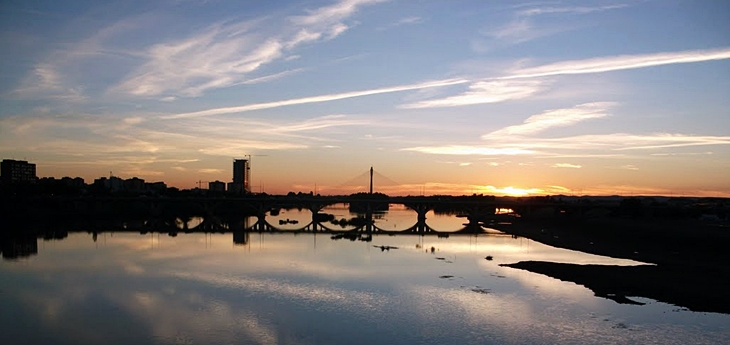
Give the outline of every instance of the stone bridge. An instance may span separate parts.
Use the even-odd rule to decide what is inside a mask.
[[[9,202],[4,199],[3,212],[6,216],[20,221],[43,217],[50,221],[61,221],[71,219],[111,220],[129,227],[132,223],[137,227],[171,228],[182,220],[183,231],[188,230],[187,225],[191,219],[199,217],[203,219],[202,223],[196,226],[197,230],[218,231],[244,230],[249,231],[282,231],[266,220],[272,211],[283,209],[307,209],[312,213],[311,221],[294,231],[317,231],[334,232],[343,231],[328,226],[327,221],[323,221],[321,210],[330,205],[347,204],[358,211],[363,221],[350,231],[367,232],[391,232],[377,227],[373,221],[373,212],[387,210],[391,204],[401,204],[417,213],[414,225],[398,231],[402,233],[437,233],[427,223],[426,214],[431,211],[459,215],[468,221],[463,229],[452,229],[457,232],[474,233],[482,232],[484,226],[491,222],[509,219],[498,210],[509,210],[512,217],[530,216],[534,210],[539,210],[544,214],[546,209],[553,214],[576,212],[576,206],[547,201],[541,202],[527,202],[523,199],[511,198],[497,198],[492,196],[390,197],[380,194],[365,194],[350,196],[271,196],[213,197],[199,196],[170,198],[141,196],[137,197],[50,197],[18,198]]]

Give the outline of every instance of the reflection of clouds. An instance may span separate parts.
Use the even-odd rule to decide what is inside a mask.
[[[556,301],[560,301],[563,303],[573,303],[578,300],[580,303],[595,304],[598,300],[593,297],[593,293],[588,289],[582,286],[569,282],[565,282],[551,277],[522,270],[510,268],[501,268],[500,273],[511,279],[515,280],[526,290],[533,294],[539,295],[540,298]]]
[[[563,255],[576,261],[592,259],[589,255],[551,248],[535,242],[520,247],[520,240],[492,236],[439,238],[414,236],[375,236],[374,243],[398,245],[400,249],[383,254],[369,244],[330,241],[326,235],[315,250],[308,243],[312,236],[266,235],[266,245],[250,252],[231,246],[229,234],[210,237],[214,250],[201,246],[202,234],[182,234],[176,238],[160,237],[161,246],[145,252],[129,250],[131,241],[149,243],[149,236],[119,233],[107,238],[107,246],[95,250],[86,234],[71,234],[66,242],[50,242],[29,266],[0,265],[0,291],[0,301],[21,300],[23,319],[60,342],[117,343],[151,342],[160,343],[245,343],[250,344],[321,343],[328,339],[347,340],[349,328],[332,328],[327,320],[362,326],[363,333],[352,333],[352,337],[394,333],[400,343],[433,342],[440,337],[449,337],[448,343],[553,343],[557,344],[654,343],[719,343],[724,333],[697,323],[725,321],[697,313],[681,313],[659,323],[645,319],[649,313],[594,297],[583,287],[525,271],[496,267],[497,262],[526,258],[555,260]],[[418,240],[440,248],[439,256],[458,258],[448,265],[413,245]],[[489,295],[469,291],[476,285],[490,290]],[[462,278],[453,280],[437,279],[438,274],[450,274]],[[611,328],[618,322],[625,322],[632,331]],[[35,284],[24,284],[22,274],[31,274]],[[482,255],[495,253],[495,261],[485,261]],[[95,261],[86,270],[81,263],[90,258]],[[126,267],[142,268],[145,274],[136,274]],[[501,280],[486,275],[494,272],[507,277]],[[17,281],[26,288],[21,291],[11,286]],[[338,284],[321,279],[344,280],[348,283]],[[302,316],[312,316],[312,320],[293,319]],[[657,304],[645,307],[671,309]],[[301,334],[315,334],[307,339],[301,339]]]
[[[459,322],[467,325],[468,329],[480,329],[481,333],[473,335],[475,343],[529,343],[552,344],[581,344],[656,343],[661,336],[648,329],[628,333],[623,330],[611,328],[614,323],[605,322],[604,319],[587,317],[589,311],[579,304],[575,304],[572,299],[559,298],[559,302],[566,302],[570,304],[557,303],[548,296],[535,296],[497,293],[481,294],[465,289],[454,289],[435,287],[411,286],[406,288],[406,293],[413,297],[413,308],[418,314],[429,315],[437,319],[435,323],[440,321],[441,315],[463,315]]]
[[[297,263],[290,260],[285,260],[266,264],[258,269],[261,273],[268,272],[272,272],[290,274],[295,274],[301,276],[309,276],[321,279],[326,279],[330,281],[337,281],[350,280],[358,278],[374,277],[377,273],[371,270],[355,270],[350,267],[337,265],[332,263],[326,262],[309,261],[304,264]],[[310,260],[317,260],[313,256]]]
[[[346,290],[334,287],[294,283],[279,280],[267,279],[259,279],[241,276],[235,277],[204,273],[199,272],[194,273],[178,271],[170,273],[173,277],[201,282],[218,287],[246,290],[253,293],[269,294],[307,302],[318,302],[333,303],[349,307],[353,310],[377,310],[381,302],[378,297],[370,293]]]
[[[625,259],[619,259],[552,247],[524,238],[513,238],[507,235],[487,235],[475,237],[461,237],[456,240],[440,243],[439,247],[441,251],[455,254],[472,253],[479,255],[493,255],[496,263],[513,263],[519,261],[536,260],[565,263],[618,265],[625,266],[642,264],[641,262]]]
[[[37,295],[31,292],[25,292],[19,295],[21,301],[27,305],[33,306],[33,309],[40,310],[41,317],[47,322],[54,323],[59,321],[59,317],[63,312],[67,302],[65,298],[57,296]]]
[[[192,293],[185,297],[154,291],[107,291],[107,297],[139,319],[151,327],[151,336],[166,343],[196,343],[202,340],[209,341],[213,339],[220,343],[237,343],[244,339],[246,343],[269,345],[278,343],[277,333],[273,326],[256,316],[252,311],[232,307],[226,302],[218,300],[213,300],[197,293]]]
[[[139,304],[147,308],[152,307],[155,303],[156,305],[154,298],[151,294],[142,292],[134,292],[133,295],[134,300]]]
[[[458,309],[463,316],[463,322],[474,324],[500,325],[505,328],[501,331],[507,331],[512,328],[520,328],[531,324],[533,311],[531,307],[525,299],[518,298],[513,295],[502,295],[498,296],[475,293],[467,289],[456,289],[437,287],[409,286],[406,293],[414,297],[415,308],[425,309],[420,314],[428,314],[440,310],[445,305],[452,309]],[[504,313],[507,309],[510,313]]]
[[[466,219],[450,215],[449,216],[441,215],[436,214],[433,210],[426,213],[426,224],[433,228],[437,230],[446,231],[450,231],[457,230],[463,228],[465,222],[466,224]]]
[[[133,263],[129,262],[125,262],[127,263],[122,263],[123,265],[124,271],[129,274],[141,274],[145,273],[145,270],[140,265]]]
[[[251,315],[244,315],[238,319],[238,324],[244,326],[243,329],[251,338],[255,339],[258,344],[278,344],[278,338],[276,332],[270,327],[268,325],[262,324],[259,321],[255,316]]]

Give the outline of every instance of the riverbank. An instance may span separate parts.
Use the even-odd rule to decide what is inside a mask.
[[[679,266],[664,266],[648,265],[630,266],[584,265],[536,261],[524,261],[501,266],[525,270],[582,285],[594,292],[595,296],[613,300],[618,303],[643,305],[644,303],[634,297],[648,298],[682,307],[697,312],[713,312],[730,314],[730,281],[730,276],[727,271],[719,271],[711,268],[697,269]]]
[[[631,297],[644,297],[686,308],[693,311],[706,312],[730,313],[730,258],[730,228],[723,225],[707,224],[692,220],[665,221],[661,220],[604,219],[587,221],[538,221],[495,225],[498,230],[517,236],[525,237],[547,245],[599,255],[634,260],[648,264],[634,266],[582,265],[535,261],[525,261],[502,266],[525,270],[582,285],[592,290],[596,296],[613,300],[619,303],[644,304]]]
[[[628,259],[660,265],[716,268],[730,271],[730,249],[730,227],[720,224],[709,224],[690,219],[668,220],[621,219],[607,218],[601,219],[574,221],[549,220],[537,221],[520,221],[509,224],[499,224],[492,227],[506,233],[531,239],[551,246],[605,256]]]

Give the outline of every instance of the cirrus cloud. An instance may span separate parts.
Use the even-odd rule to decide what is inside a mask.
[[[481,81],[475,82],[469,85],[469,90],[461,94],[439,99],[425,100],[400,106],[400,108],[409,109],[414,109],[463,106],[470,105],[502,102],[504,101],[522,99],[531,96],[544,89],[546,82],[543,80],[526,80],[517,82],[509,81]]]
[[[515,69],[512,74],[499,79],[511,79],[530,78],[559,75],[598,73],[613,71],[648,67],[672,64],[677,64],[730,59],[730,48],[723,48],[721,49],[695,50],[672,52],[667,52],[637,55],[625,55],[602,57],[578,60],[564,61],[534,67]]]
[[[540,114],[530,116],[523,124],[510,126],[501,129],[482,136],[483,139],[505,136],[518,135],[526,135],[535,134],[551,128],[569,126],[587,120],[600,118],[608,116],[608,110],[617,103],[610,102],[594,102],[581,104],[570,108],[556,109],[547,111]]]

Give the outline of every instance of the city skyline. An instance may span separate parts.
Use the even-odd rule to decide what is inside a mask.
[[[250,189],[274,194],[316,191],[324,195],[349,193],[342,185],[371,167],[396,183],[376,184],[376,190],[389,194],[449,194],[542,195],[546,194],[730,196],[730,33],[730,4],[723,2],[665,1],[582,1],[530,2],[338,0],[253,3],[172,0],[157,2],[44,2],[5,4],[0,8],[3,77],[0,86],[0,157],[35,162],[38,176],[80,176],[89,181],[110,174],[166,182],[169,186],[190,189],[199,181],[231,181],[231,162],[249,156],[252,172]]]

